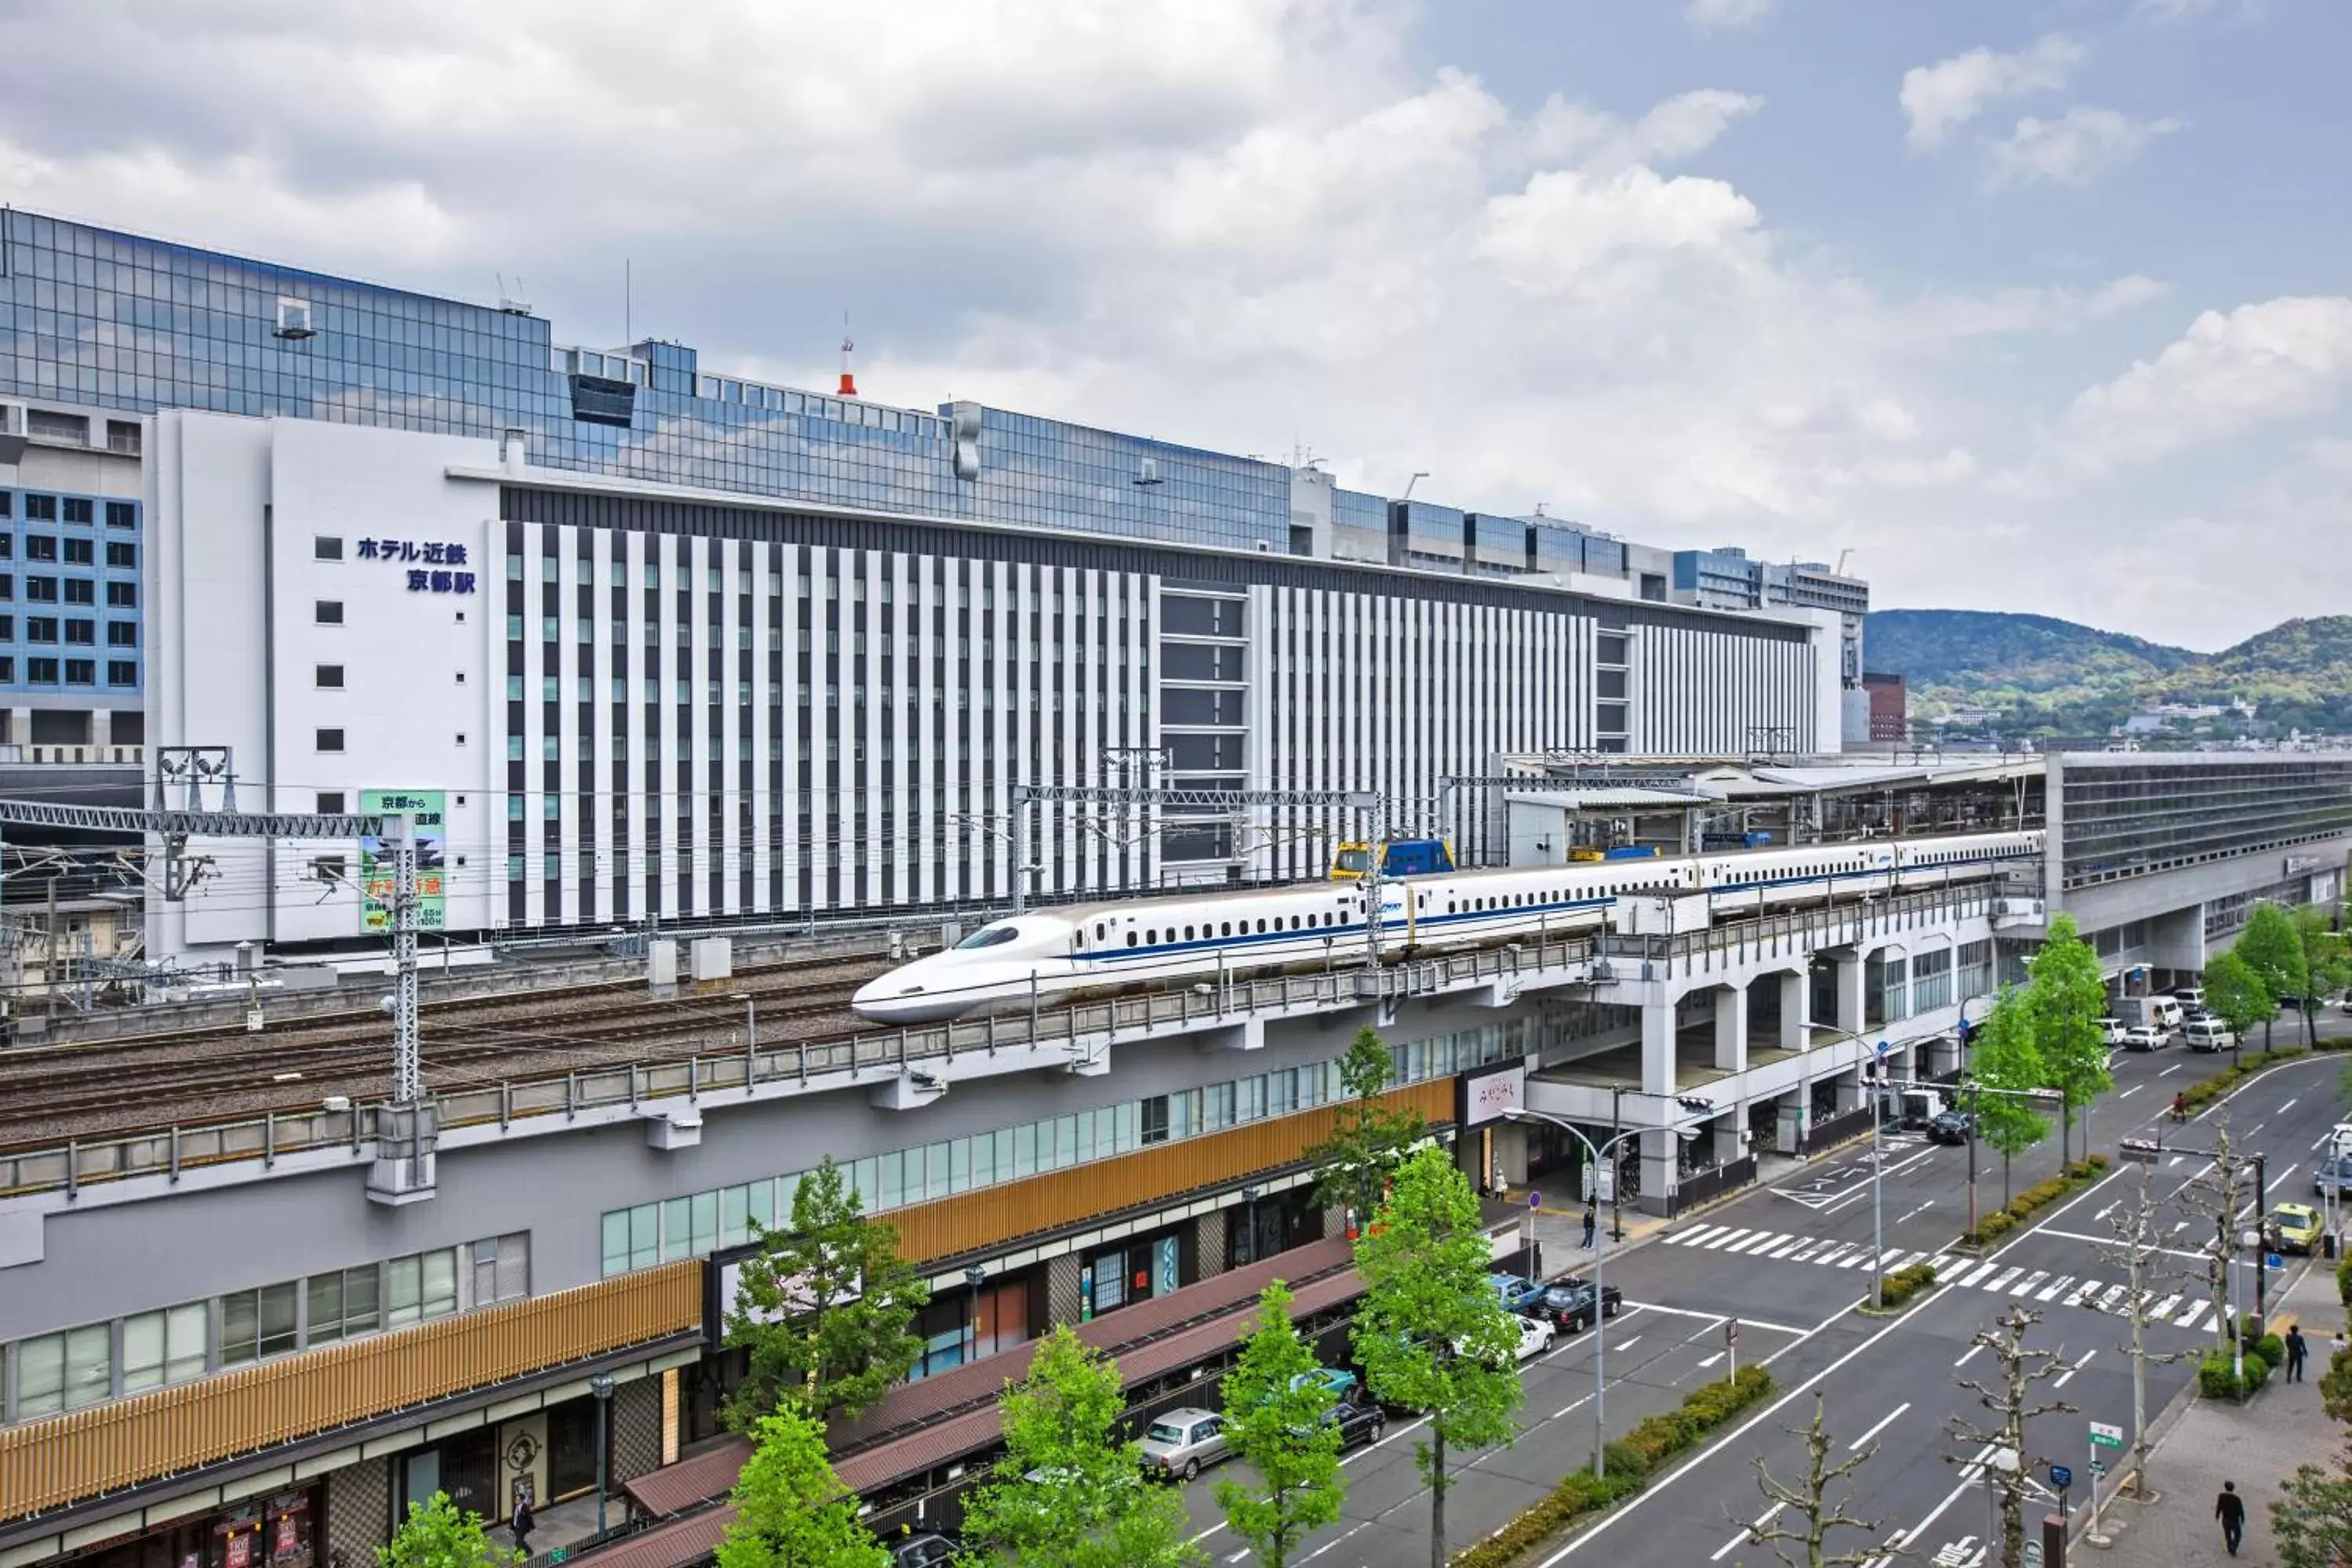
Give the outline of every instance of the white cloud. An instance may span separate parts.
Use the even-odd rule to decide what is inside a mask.
[[[2115,379],[2080,393],[2066,411],[2055,431],[2058,460],[2077,474],[2095,474],[2226,439],[2262,425],[2321,414],[2335,407],[2352,375],[2352,297],[2286,297],[2198,316],[2186,333],[2152,360],[2138,362]]]
[[[1527,154],[1537,163],[1569,162],[1584,167],[1620,168],[1635,164],[1657,165],[1685,161],[1712,145],[1736,121],[1763,109],[1763,99],[1724,89],[1698,89],[1683,93],[1655,105],[1633,123],[1553,94],[1537,111],[1528,128]]]
[[[2176,119],[2137,120],[2113,110],[2077,105],[2054,121],[2028,117],[2019,120],[2011,136],[1993,145],[1986,180],[1988,188],[1997,190],[2021,184],[2085,184],[2128,163],[2156,140],[2182,129],[2185,122]]]
[[[1685,10],[1685,19],[1691,26],[1701,33],[1753,28],[1767,20],[1777,9],[1778,0],[1690,0]]]
[[[1927,67],[1915,67],[1906,71],[1897,98],[1907,120],[1906,141],[1916,151],[1940,146],[1957,131],[1998,100],[2061,88],[2085,54],[2081,45],[2062,35],[2052,34],[2018,54],[2000,54],[1981,47]]]

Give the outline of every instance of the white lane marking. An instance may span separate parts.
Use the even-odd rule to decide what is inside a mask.
[[[1709,1237],[1723,1234],[1729,1228],[1718,1224],[1710,1224],[1696,1227],[1682,1236],[1669,1238],[1672,1245],[1691,1246],[1697,1245]]]
[[[2120,1283],[2109,1288],[2097,1302],[2095,1310],[2102,1312],[2113,1312],[2120,1301],[2127,1293],[2127,1286]]]
[[[2018,1296],[2026,1295],[2040,1286],[2042,1280],[2048,1278],[2047,1271],[2036,1270],[2011,1288],[2010,1293]]]
[[[1639,1342],[1643,1335],[1634,1335],[1618,1342],[1617,1349],[1621,1351],[1627,1350]]]
[[[1858,1451],[1912,1406],[1908,1401],[1898,1405],[1886,1415],[1864,1432],[1848,1446],[1849,1451]]]
[[[2275,1115],[2284,1116],[2297,1101],[2297,1097],[2291,1097],[2278,1107]]]
[[[1700,1369],[1709,1368],[1724,1359],[1726,1352],[1718,1351],[1699,1361],[1696,1365]]]
[[[2092,1359],[2097,1352],[2095,1348],[2085,1352],[2081,1358],[2074,1363],[2064,1372],[2053,1380],[2053,1387],[2062,1387]]]
[[[1228,1563],[1238,1563],[1251,1555],[1253,1548],[1245,1546],[1223,1560]]]
[[[2210,1300],[2200,1299],[2192,1302],[2173,1320],[2176,1326],[2186,1328],[2194,1328],[2210,1305]]]
[[[1873,1349],[1895,1330],[1904,1326],[1918,1308],[1915,1307],[1895,1317],[1819,1372],[1813,1373],[1751,1417],[1687,1459],[1674,1471],[1603,1515],[1596,1523],[1538,1564],[1536,1568],[1552,1568],[1665,1491],[1676,1481],[1745,1438],[1760,1424],[1778,1415],[1787,1405]],[[1802,1337],[1809,1338],[1833,1324],[1845,1321],[1855,1302],[1847,1304]],[[1764,1359],[1765,1363],[1795,1346],[1793,1342]]]
[[[2042,1230],[2042,1234],[2063,1239],[2076,1240],[2104,1247],[2115,1245],[2114,1238],[2052,1228]],[[2202,1258],[2206,1254],[2165,1248],[2157,1248],[2167,1255],[2194,1259]]]
[[[1770,1523],[1788,1505],[1776,1502],[1758,1517],[1751,1527],[1744,1528],[1730,1541],[1712,1554],[1710,1561],[1719,1562],[1740,1546],[1751,1542],[1753,1531],[1759,1531]]]
[[[2012,1266],[2000,1274],[1987,1289],[1995,1292],[2004,1290],[2011,1281],[2022,1272],[2021,1267]]]
[[[2177,1308],[2181,1299],[2179,1292],[2166,1297],[2155,1306],[2150,1314],[2152,1319],[2169,1319]]]
[[[1727,1253],[1754,1253],[1785,1239],[1784,1234],[1759,1230],[1748,1239],[1725,1248]]]
[[[2146,1086],[2142,1085],[2136,1085],[2130,1089],[2122,1091],[2118,1096],[2118,1100],[2127,1098]]]
[[[1823,1266],[1838,1266],[1836,1260],[1843,1255],[1852,1244],[1840,1242],[1832,1244],[1818,1256],[1807,1260]]]
[[[1616,1321],[1622,1323],[1626,1317],[1643,1311],[1704,1320],[1711,1325],[1719,1325],[1727,1320],[1723,1313],[1670,1307],[1651,1303],[1627,1302]],[[1743,1317],[1741,1321],[1743,1328],[1801,1336],[1815,1331]]]
[[[2074,1283],[2076,1277],[2070,1275],[2064,1275],[2059,1277],[2036,1295],[2036,1300],[2048,1303],[2060,1293]]]
[[[1805,1245],[1805,1238],[1799,1237],[1791,1237],[1787,1241],[1771,1248],[1768,1256],[1777,1259],[1785,1258],[1797,1248]]]
[[[1976,1458],[1963,1468],[1963,1478],[1958,1486],[1916,1525],[1890,1539],[1890,1545],[1907,1546],[1920,1540],[1944,1512],[1974,1485],[1973,1472],[1980,1468],[1982,1459],[1993,1450],[1989,1443],[1979,1449]],[[1971,1535],[1961,1542],[1964,1549],[1967,1541],[1973,1540]]]
[[[2085,1279],[2081,1286],[2066,1296],[2063,1304],[2069,1307],[2082,1306],[2091,1294],[2103,1289],[2097,1280]]]
[[[1952,1364],[1956,1368],[1965,1364],[1968,1361],[1974,1357],[1983,1347],[1979,1344],[1973,1345],[1960,1355]]]
[[[2180,1070],[2185,1064],[2176,1063],[2160,1071],[2157,1076],[2160,1078],[2169,1075],[2174,1072]]]
[[[1965,1278],[1957,1279],[1955,1282],[1965,1288],[1972,1288],[1994,1271],[1998,1266],[1989,1261],[1967,1270]]]
[[[1344,1467],[1366,1457],[1392,1441],[1417,1429],[1427,1423],[1428,1417],[1423,1416],[1388,1431],[1380,1438],[1339,1460],[1340,1465]],[[1222,1532],[1229,1527],[1227,1521],[1221,1520],[1191,1538],[1191,1542],[1197,1543]],[[1351,1529],[1309,1556],[1318,1555],[1356,1532]],[[1364,1527],[1360,1523],[1355,1529],[1359,1530]],[[1565,1410],[1558,1415],[1568,1414]]]
[[[1717,1249],[1730,1243],[1757,1233],[1750,1229],[1742,1228],[1734,1230],[1701,1244],[1707,1249]]]
[[[1899,1225],[1915,1217],[1934,1206],[1934,1200],[1930,1199],[1921,1204],[1913,1210],[1900,1216],[1895,1223]]]
[[[1550,1419],[1559,1420],[1572,1413],[1592,1398],[1592,1394],[1587,1394],[1554,1413]]]
[[[2269,1179],[2273,1183],[2283,1183],[2298,1168],[2298,1164],[2291,1163],[2285,1167],[2275,1175]]]
[[[2095,1223],[2104,1223],[2118,1205],[2118,1203],[2112,1203],[2097,1211],[2093,1216]]]

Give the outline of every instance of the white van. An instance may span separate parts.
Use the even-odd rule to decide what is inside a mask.
[[[2189,1008],[2201,1007],[2204,1004],[2204,989],[2198,984],[2175,988],[2172,996],[2185,1007]]]
[[[2180,1028],[2185,1012],[2179,1001],[2168,996],[2158,996],[2148,999],[2148,1013],[2150,1020],[2156,1026],[2168,1032]]]
[[[2184,1043],[2190,1051],[2211,1052],[2232,1047],[2233,1038],[2226,1024],[2217,1017],[2207,1016],[2187,1022]]]

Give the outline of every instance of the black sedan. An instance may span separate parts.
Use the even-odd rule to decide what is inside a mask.
[[[1963,1145],[1968,1142],[1974,1129],[1974,1119],[1971,1113],[1956,1110],[1946,1110],[1929,1120],[1925,1130],[1930,1142],[1938,1144]]]
[[[1591,1282],[1576,1277],[1556,1280],[1546,1288],[1539,1301],[1528,1310],[1526,1315],[1545,1319],[1569,1333],[1580,1332],[1594,1321],[1595,1294]],[[1601,1298],[1600,1314],[1613,1319],[1622,1308],[1622,1294],[1615,1286],[1607,1287]]]

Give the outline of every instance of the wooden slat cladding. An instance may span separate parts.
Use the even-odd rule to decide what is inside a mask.
[[[688,1259],[551,1295],[531,1298],[246,1368],[0,1431],[0,1518],[15,1518],[97,1496],[586,1358],[698,1330],[701,1321],[701,1263]]]
[[[893,1212],[886,1216],[898,1228],[904,1255],[925,1261],[960,1256],[1299,1163],[1315,1145],[1329,1136],[1337,1111],[1328,1107],[1160,1145]],[[1384,1099],[1390,1108],[1416,1110],[1431,1122],[1450,1121],[1454,1113],[1454,1081],[1451,1078],[1391,1090]]]

